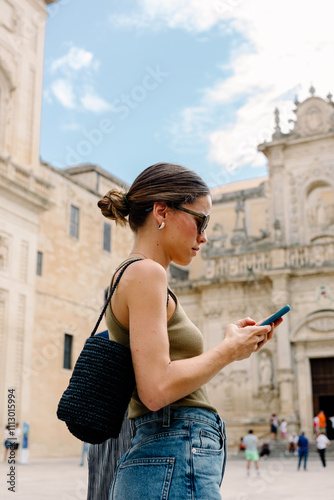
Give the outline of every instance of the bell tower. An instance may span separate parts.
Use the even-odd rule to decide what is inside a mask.
[[[280,227],[282,234],[282,245],[308,244],[334,241],[334,110],[334,103],[330,92],[327,96],[326,100],[316,96],[313,85],[310,89],[310,97],[300,103],[296,97],[294,110],[296,117],[293,128],[289,133],[282,133],[279,122],[279,110],[275,111],[276,128],[271,142],[260,144],[258,149],[264,153],[268,159],[270,195],[271,200],[270,213],[270,227],[275,228]]]
[[[3,429],[8,417],[7,413],[8,389],[15,388],[15,419],[21,422],[29,418],[29,411],[31,372],[30,368],[34,326],[36,259],[37,253],[38,220],[39,214],[51,206],[52,187],[40,177],[39,143],[41,120],[41,105],[45,23],[47,15],[46,5],[53,2],[49,0],[0,0],[0,201],[0,409],[0,424]]]
[[[53,2],[49,0],[22,0],[18,2],[11,0],[0,0],[0,42],[1,46],[0,69],[0,154],[3,159],[9,159],[17,165],[28,170],[37,173],[39,161],[39,148],[41,117],[41,105],[45,23],[46,17],[46,5]]]

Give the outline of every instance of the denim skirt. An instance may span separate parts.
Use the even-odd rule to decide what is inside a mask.
[[[110,500],[221,500],[220,489],[224,473],[226,460],[226,447],[225,424],[217,414],[207,409],[190,407],[168,406],[156,412],[151,412],[141,417],[133,419],[134,436],[130,448],[119,461],[110,492]]]

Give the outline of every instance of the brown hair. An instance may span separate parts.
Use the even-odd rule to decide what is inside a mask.
[[[104,216],[113,220],[124,226],[127,222],[135,233],[145,222],[150,210],[153,206],[154,202],[165,202],[171,207],[183,204],[191,203],[199,197],[210,194],[209,188],[199,175],[187,168],[179,165],[164,163],[159,163],[149,167],[142,172],[135,180],[127,193],[123,193],[117,190],[112,189],[97,203]]]

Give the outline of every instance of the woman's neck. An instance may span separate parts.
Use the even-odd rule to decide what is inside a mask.
[[[148,257],[142,253],[138,251],[133,250],[135,251],[130,252],[129,256],[141,256],[145,258],[146,259],[150,258]]]

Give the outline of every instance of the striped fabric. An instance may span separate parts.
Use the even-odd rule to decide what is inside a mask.
[[[131,438],[131,425],[126,413],[118,439],[110,439],[98,445],[90,445],[88,455],[88,491],[87,500],[108,500],[110,487],[115,473],[118,461],[130,446]]]

